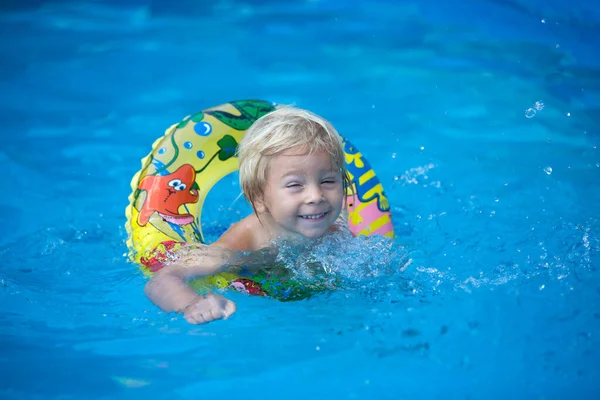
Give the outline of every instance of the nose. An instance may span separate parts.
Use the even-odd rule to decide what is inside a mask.
[[[307,204],[319,204],[324,201],[324,198],[321,186],[319,185],[309,185],[306,189],[305,191],[306,195],[305,200]]]

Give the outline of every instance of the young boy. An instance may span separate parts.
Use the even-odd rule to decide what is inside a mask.
[[[182,312],[189,323],[198,324],[228,318],[237,310],[235,304],[221,295],[209,292],[200,296],[184,282],[189,279],[211,275],[249,262],[247,255],[272,246],[280,239],[289,239],[306,249],[311,240],[335,231],[346,229],[346,224],[340,216],[348,178],[345,166],[343,148],[340,137],[334,127],[326,120],[308,111],[288,107],[276,110],[260,118],[248,129],[238,147],[240,183],[245,197],[252,205],[254,213],[235,224],[213,244],[190,250],[176,261],[156,273],[146,286],[145,291],[150,300],[164,311]]]

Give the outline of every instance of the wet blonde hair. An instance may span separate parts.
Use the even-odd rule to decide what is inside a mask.
[[[240,142],[237,153],[239,160],[239,180],[244,195],[254,208],[256,201],[261,200],[264,192],[270,161],[272,157],[292,148],[299,147],[303,153],[310,155],[320,151],[329,152],[334,167],[341,172],[344,192],[350,183],[345,164],[342,140],[337,131],[330,122],[311,112],[290,106],[284,106],[260,118],[249,128]]]

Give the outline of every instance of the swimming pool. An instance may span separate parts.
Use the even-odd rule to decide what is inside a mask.
[[[176,8],[163,1],[10,3],[0,13],[2,147],[0,153],[3,164],[0,293],[0,397],[9,399],[120,398],[184,399],[229,397],[266,398],[593,398],[597,395],[600,312],[599,263],[600,141],[598,31],[600,12],[582,2],[476,1],[431,3],[427,2],[258,1],[219,1],[203,6],[184,0]],[[393,208],[398,248],[405,249],[385,264],[400,270],[392,276],[356,278],[353,288],[302,302],[284,303],[232,294],[239,307],[235,319],[202,326],[190,326],[180,317],[162,314],[143,297],[144,276],[126,260],[124,217],[130,181],[154,140],[171,124],[196,111],[231,100],[259,98],[306,107],[330,119],[368,157],[384,185]],[[233,179],[221,183],[210,196],[209,231],[216,235],[245,210]],[[380,268],[376,261],[364,270]]]

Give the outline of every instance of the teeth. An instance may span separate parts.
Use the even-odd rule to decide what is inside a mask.
[[[318,219],[324,216],[325,214],[326,213],[321,213],[321,214],[301,216],[301,218],[306,219]]]

